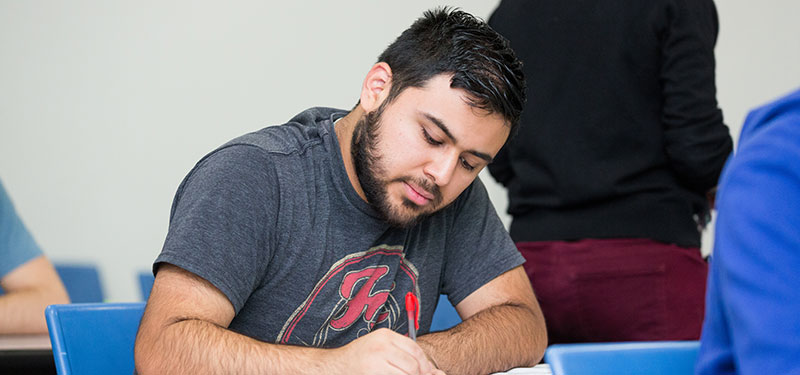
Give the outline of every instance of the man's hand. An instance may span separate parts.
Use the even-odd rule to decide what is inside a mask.
[[[468,296],[457,305],[456,309],[464,321],[447,331],[430,333],[419,337],[418,343],[440,368],[454,374],[484,374],[504,371],[516,367],[530,367],[536,365],[543,356],[547,343],[546,329],[543,315],[533,292],[530,281],[521,265],[495,278]]]
[[[337,373],[360,374],[386,374],[443,375],[442,371],[435,368],[419,345],[409,338],[388,329],[382,328],[361,337],[342,347],[330,351],[328,360],[332,361],[331,367],[337,367]]]

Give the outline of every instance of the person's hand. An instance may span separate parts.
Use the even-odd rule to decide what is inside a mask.
[[[382,328],[361,337],[340,348],[331,350],[331,365],[342,373],[353,374],[397,374],[420,375],[445,375],[442,371],[435,368],[419,345],[409,338],[388,329]]]

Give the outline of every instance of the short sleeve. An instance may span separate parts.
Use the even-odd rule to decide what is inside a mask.
[[[226,295],[238,313],[251,293],[260,284],[272,254],[277,220],[279,190],[274,166],[271,161],[269,153],[260,148],[248,145],[234,145],[217,150],[201,160],[183,181],[174,199],[168,232],[162,252],[156,260],[154,266],[156,273],[159,263],[169,263],[191,272],[208,281]]]
[[[503,273],[524,263],[524,259],[520,254],[498,216],[479,177],[464,192],[454,204],[455,218],[448,235],[444,270],[442,278],[441,293],[446,294],[454,307],[473,292]]]
[[[41,250],[19,217],[1,182],[0,183],[0,278],[5,276],[16,268],[38,256],[43,255]]]

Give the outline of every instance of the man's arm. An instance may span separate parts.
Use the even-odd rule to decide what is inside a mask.
[[[254,374],[258,373],[325,374],[438,374],[420,347],[407,337],[385,329],[377,330],[337,349],[323,349],[265,343],[226,329],[235,315],[233,306],[224,294],[207,281],[183,269],[167,264],[161,264],[137,336],[135,347],[136,370],[141,374],[167,373],[171,374],[234,373]]]
[[[732,142],[728,128],[723,122],[722,112],[718,107],[716,97],[714,48],[718,31],[718,20],[715,6],[712,0],[672,1],[668,11],[671,15],[664,38],[661,42],[661,63],[660,80],[662,87],[662,122],[664,130],[664,147],[670,162],[670,166],[684,186],[702,195],[715,186],[725,162],[732,149]]]
[[[484,374],[507,370],[514,367],[527,367],[536,365],[542,357],[547,344],[547,337],[543,315],[536,300],[529,280],[523,268],[519,266],[494,279],[471,294],[455,307],[464,321],[450,330],[420,336],[418,342],[439,368],[450,374]]]
[[[6,294],[0,297],[0,334],[20,334],[47,333],[47,328],[44,313],[46,305],[69,303],[67,293],[53,266],[43,254],[21,265],[0,279],[0,283]]]

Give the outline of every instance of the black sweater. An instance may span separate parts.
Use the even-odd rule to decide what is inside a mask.
[[[705,193],[715,185],[733,143],[716,102],[714,47],[718,29],[716,10],[711,0],[503,0],[488,23],[508,39],[524,64],[529,96],[518,135],[507,144],[489,168],[492,175],[509,189],[509,212],[513,217],[511,234],[515,241],[575,240],[585,238],[645,238],[686,246],[700,247],[700,235],[693,215],[704,215],[708,209]]]

